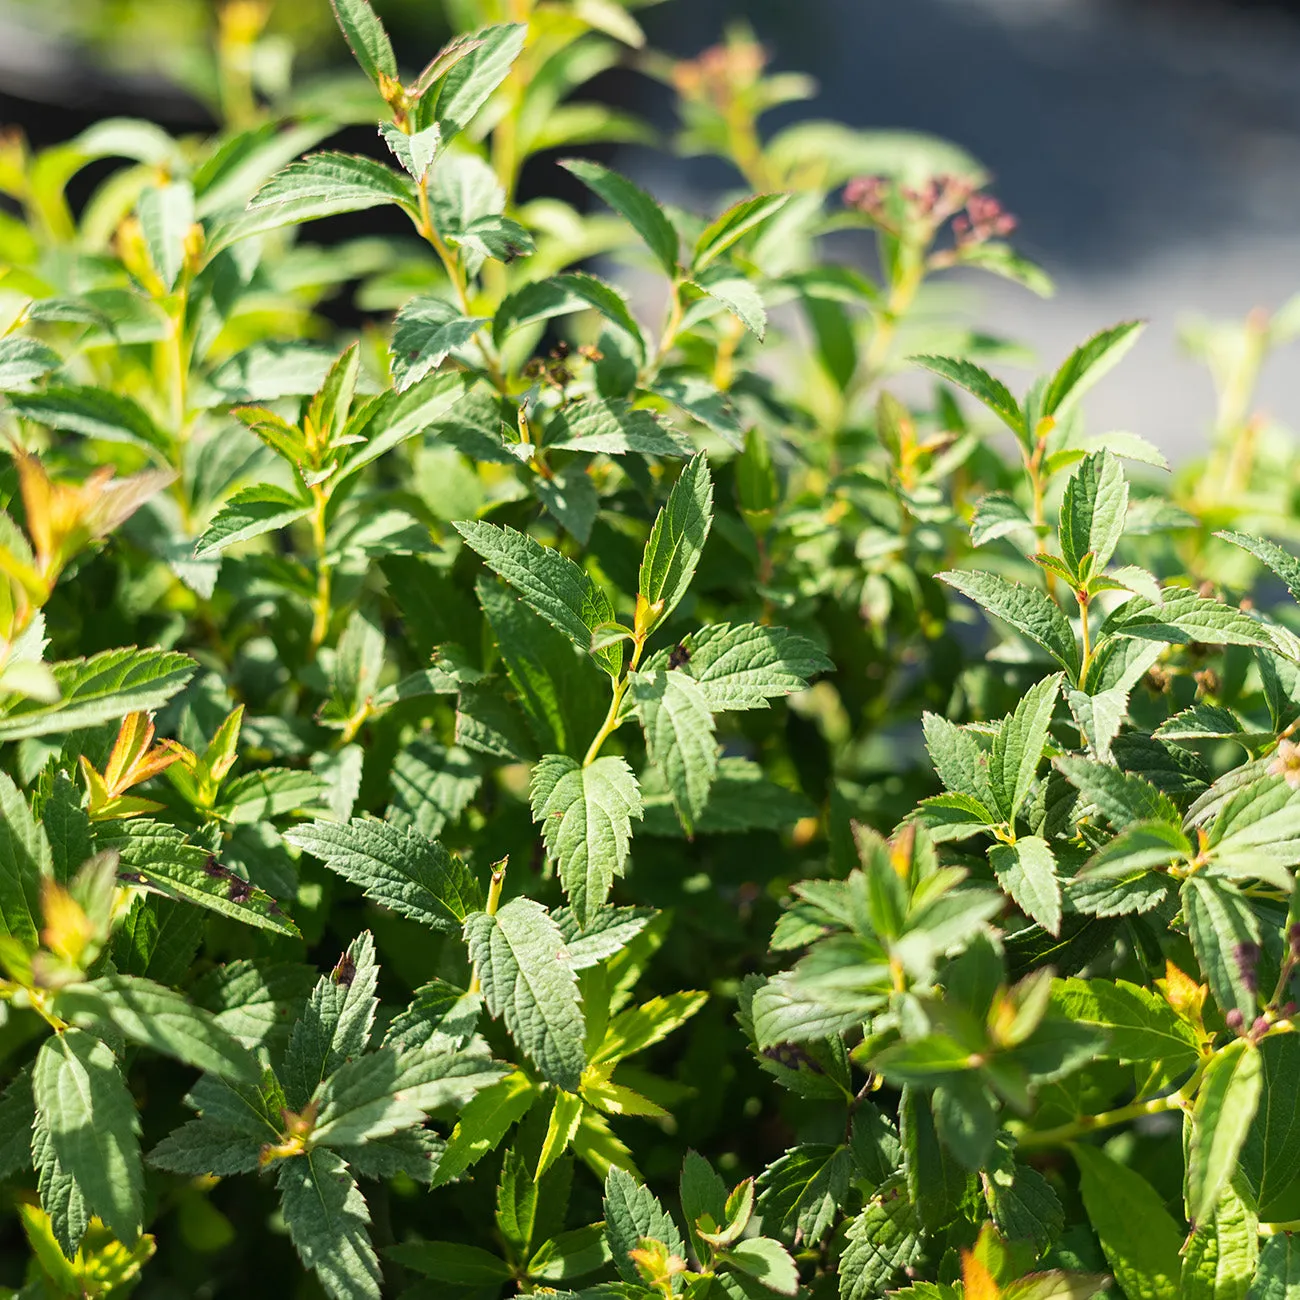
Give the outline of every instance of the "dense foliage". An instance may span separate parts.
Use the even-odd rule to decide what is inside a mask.
[[[333,0],[363,77],[304,94],[263,75],[257,5],[227,5],[216,85],[228,126],[208,141],[118,119],[36,154],[14,135],[0,143],[0,420],[9,436],[0,520],[0,1168],[5,1202],[0,1282],[22,1297],[238,1295],[704,1297],[1087,1298],[1112,1284],[1133,1300],[1300,1298],[1300,1138],[1292,977],[1300,958],[1300,627],[1293,449],[1250,405],[1266,351],[1300,328],[1300,308],[1193,332],[1221,392],[1211,456],[1174,474],[1136,434],[1086,435],[1080,400],[1138,337],[1131,321],[1100,332],[1018,397],[983,367],[1025,356],[958,323],[934,277],[961,267],[1050,291],[971,158],[934,140],[808,121],[765,138],[758,118],[809,90],[740,33],[690,63],[655,59],[629,9],[607,0],[449,6],[465,33],[409,76],[367,0]],[[672,208],[573,147],[648,137],[643,124],[572,95],[628,52],[677,90],[683,151],[728,159],[747,187],[704,213]],[[310,222],[372,209],[378,234],[312,245]],[[382,112],[381,145],[367,157],[315,147]],[[588,202],[515,198],[525,163],[554,191]],[[326,315],[346,293],[359,330],[344,340]],[[88,200],[67,197],[93,163]]]

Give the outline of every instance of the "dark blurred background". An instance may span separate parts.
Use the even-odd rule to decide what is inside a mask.
[[[637,12],[653,44],[676,55],[692,55],[718,38],[729,20],[746,20],[769,48],[777,68],[811,72],[821,88],[815,100],[773,112],[773,127],[807,114],[855,124],[931,131],[965,146],[992,170],[1000,198],[1020,218],[1019,247],[1042,262],[1059,283],[1056,299],[1042,303],[1018,289],[980,280],[976,310],[982,323],[1032,344],[1044,361],[1052,361],[1094,328],[1135,313],[1153,322],[1139,350],[1093,399],[1094,428],[1131,428],[1179,455],[1199,445],[1212,418],[1210,381],[1178,348],[1175,329],[1190,313],[1240,317],[1255,306],[1276,307],[1300,286],[1300,0],[734,0],[669,0]],[[19,123],[36,143],[51,143],[108,114],[139,114],[180,130],[204,125],[201,63],[212,25],[210,0],[0,0],[0,123]],[[304,74],[347,59],[324,0],[279,0],[273,21]],[[416,64],[446,36],[441,6],[433,0],[375,0],[410,63]],[[635,150],[619,161],[676,200],[729,182],[715,170]],[[671,107],[662,89],[634,72],[604,75],[595,92],[671,127]],[[1263,404],[1288,425],[1300,425],[1300,385],[1292,382],[1295,352],[1279,354],[1264,376]]]

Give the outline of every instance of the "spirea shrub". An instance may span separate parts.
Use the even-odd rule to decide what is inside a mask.
[[[225,6],[215,86],[226,124],[205,140],[118,118],[35,154],[14,134],[0,143],[0,418],[7,440],[0,490],[0,1166],[6,1295],[575,1297],[597,1300],[820,1298],[1082,1300],[1110,1287],[1134,1300],[1300,1298],[1300,1050],[1292,979],[1300,956],[1300,597],[1294,448],[1251,403],[1263,357],[1300,328],[1300,308],[1189,332],[1219,386],[1209,458],[1170,471],[1140,435],[1086,431],[1082,399],[1138,338],[1135,321],[1102,330],[1016,393],[991,373],[1030,355],[964,326],[943,283],[952,269],[1049,292],[974,160],[940,141],[810,120],[768,135],[761,114],[810,92],[740,31],[693,62],[652,57],[631,11],[612,0],[450,6],[464,32],[439,52],[396,51],[367,0],[333,0],[361,75],[288,89],[267,82],[256,6]],[[740,189],[699,210],[672,207],[579,150],[651,137],[643,123],[580,98],[593,75],[633,64],[671,84],[680,102],[679,151],[725,158]],[[382,119],[367,154],[330,149],[331,135]]]

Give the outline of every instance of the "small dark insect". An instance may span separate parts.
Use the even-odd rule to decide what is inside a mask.
[[[335,984],[345,987],[350,987],[356,975],[356,964],[350,953],[344,952],[341,956],[338,963],[334,969],[331,978]]]
[[[670,654],[668,664],[669,670],[680,668],[690,661],[691,653],[684,643],[680,642]]]

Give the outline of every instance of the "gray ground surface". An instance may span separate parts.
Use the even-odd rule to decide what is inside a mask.
[[[1176,457],[1200,446],[1210,417],[1209,378],[1177,348],[1176,324],[1192,313],[1236,317],[1256,306],[1275,307],[1300,288],[1300,24],[1272,13],[1134,0],[750,0],[729,7],[748,15],[783,67],[813,70],[823,86],[813,111],[863,126],[895,126],[932,131],[966,146],[996,173],[998,194],[1022,220],[1018,244],[1046,266],[1059,283],[1056,299],[1043,303],[1014,288],[984,287],[981,320],[1012,336],[1033,340],[1044,361],[1053,361],[1093,329],[1133,314],[1149,318],[1152,327],[1129,358],[1089,400],[1093,427],[1140,431]],[[1271,363],[1261,389],[1263,406],[1291,427],[1300,428],[1300,393],[1294,345]],[[665,21],[663,37],[685,51],[717,31],[727,5],[694,0],[687,29]]]

